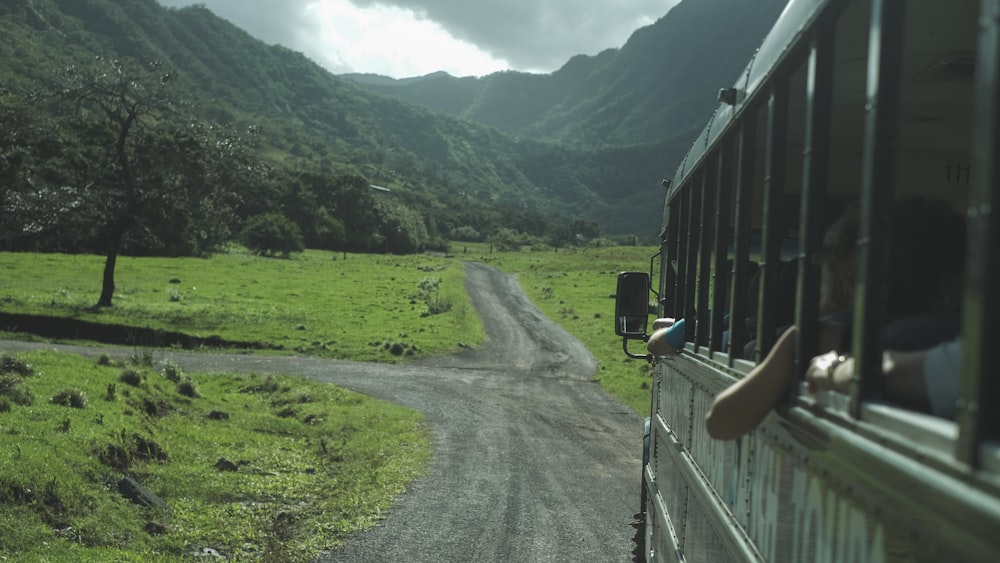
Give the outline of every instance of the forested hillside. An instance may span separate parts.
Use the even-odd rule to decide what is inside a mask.
[[[628,123],[658,125],[623,88],[649,98],[658,93],[635,79],[637,73],[674,64],[657,42],[661,24],[637,32],[625,48],[595,57],[577,57],[550,77],[503,73],[475,82],[472,95],[456,89],[447,96],[474,98],[469,110],[451,116],[371,91],[329,73],[297,52],[263,44],[200,6],[167,10],[152,0],[8,0],[0,4],[0,167],[0,202],[6,219],[0,229],[0,248],[104,252],[114,239],[128,253],[191,254],[210,252],[254,226],[269,233],[296,233],[310,247],[368,251],[410,252],[443,245],[448,238],[491,238],[501,244],[532,240],[561,246],[607,233],[655,234],[660,216],[660,178],[669,176],[697,127],[662,136],[625,134]],[[144,105],[134,121],[120,118],[94,97],[99,87],[124,87]],[[533,88],[547,90],[546,81],[562,84],[560,98],[547,104],[491,104],[487,100],[532,100]],[[529,123],[513,136],[494,127],[500,122]],[[741,45],[758,43],[764,31],[748,31]],[[614,136],[602,134],[608,123],[621,123]],[[523,85],[521,97],[510,97],[511,85]],[[261,251],[294,252],[296,245]],[[731,37],[716,46],[728,52]],[[627,120],[620,108],[634,104]],[[703,55],[691,51],[688,66]],[[744,63],[748,52],[730,55]],[[580,99],[570,105],[569,92]]]
[[[550,76],[505,71],[483,77],[455,77],[442,73],[399,80],[374,75],[356,74],[345,75],[365,87],[522,136],[591,146],[654,143],[672,140],[690,143],[717,104],[716,95],[720,88],[732,85],[788,0],[685,0],[652,25],[638,29],[620,49],[608,49],[595,56],[577,55]]]

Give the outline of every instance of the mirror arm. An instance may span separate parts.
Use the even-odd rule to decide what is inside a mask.
[[[649,361],[652,361],[652,355],[648,354],[635,354],[629,351],[628,346],[628,338],[623,338],[622,340],[623,350],[626,356],[632,359],[637,359]],[[646,338],[643,339],[645,342]]]

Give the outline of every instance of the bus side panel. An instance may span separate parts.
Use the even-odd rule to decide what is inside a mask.
[[[684,485],[683,479],[677,478],[671,473],[672,466],[669,455],[669,449],[673,447],[670,435],[660,419],[654,415],[650,421],[649,452],[643,472],[646,494],[644,501],[646,512],[644,546],[646,560],[650,563],[662,561],[669,562],[682,562],[679,550],[680,542],[669,516],[670,510],[666,504],[666,499],[686,498],[686,488],[679,491],[671,490],[670,486]],[[653,399],[652,412],[657,413],[660,409],[660,402],[663,397],[663,378],[653,375]]]
[[[757,431],[739,440],[747,454],[739,467],[738,496],[744,499],[746,514],[743,519],[747,533],[767,561],[787,561],[796,560],[791,555],[796,517],[795,505],[797,501],[792,487],[793,475],[796,470],[792,457],[763,438]]]
[[[732,542],[727,539],[728,534],[742,534],[738,529],[720,533],[720,521],[713,506],[705,501],[717,495],[711,480],[706,479],[701,468],[695,463],[688,446],[693,443],[702,444],[707,437],[703,429],[704,411],[710,398],[705,390],[677,372],[679,365],[668,361],[659,363],[654,373],[659,394],[651,427],[655,445],[650,457],[650,467],[656,484],[649,488],[652,499],[648,504],[647,524],[654,521],[653,539],[649,546],[656,556],[653,560],[670,560],[661,550],[670,550],[656,534],[664,535],[663,522],[669,522],[672,526],[678,550],[686,561],[704,561],[721,562],[742,560],[733,553]],[[713,478],[722,483],[731,483],[736,474],[729,470],[733,463],[713,464]],[[719,442],[712,448],[721,459],[736,460],[737,450],[736,444]]]
[[[716,491],[728,510],[735,516],[742,526],[746,526],[746,511],[741,515],[735,510],[740,477],[740,441],[727,441],[713,440],[709,437],[704,421],[714,397],[713,393],[704,388],[696,386],[692,394],[692,416],[691,443],[689,447],[690,454],[697,462],[699,468],[710,485]]]
[[[650,497],[647,502],[648,510],[646,526],[645,548],[648,563],[659,562],[679,562],[683,561],[680,551],[680,543],[665,503],[665,498],[655,487],[649,487]],[[669,499],[671,492],[665,491]]]
[[[684,544],[684,518],[688,501],[688,489],[687,480],[677,466],[674,460],[674,454],[678,449],[670,431],[662,425],[663,421],[660,417],[653,423],[657,425],[655,445],[651,458],[654,465],[654,474],[655,487],[651,489],[651,493],[660,497],[660,504],[653,504],[651,508],[665,508],[674,527],[674,532],[678,535],[677,542],[679,546]]]
[[[671,374],[676,372],[676,367],[672,361],[667,361],[659,364],[658,366],[661,377],[659,385],[660,395],[656,414],[663,418],[667,423],[674,438],[685,447],[690,447],[690,432],[692,424],[692,413],[691,406],[693,387],[690,381],[682,377],[672,377]]]
[[[869,514],[827,474],[810,471],[799,461],[810,453],[805,445],[788,436],[776,439],[781,432],[773,415],[766,425],[746,439],[753,453],[747,477],[750,518],[749,535],[767,560],[861,563],[879,563],[887,560],[885,525]],[[906,561],[919,561],[912,553],[896,550],[893,556]]]
[[[648,505],[650,512],[647,516],[647,526],[651,526],[647,547],[652,554],[651,561],[668,561],[681,560],[694,562],[701,561],[722,563],[741,560],[732,554],[726,536],[718,532],[718,522],[704,498],[715,493],[706,484],[695,476],[699,471],[663,423],[663,418],[658,418],[658,447],[655,453],[657,472],[655,476],[655,486],[649,488],[652,496]]]
[[[677,535],[683,531],[683,520],[675,522],[675,518],[682,517],[687,503],[687,489],[686,480],[678,472],[672,458],[671,452],[676,449],[669,431],[663,424],[662,418],[654,418],[651,430],[652,441],[649,464],[646,474],[648,495],[646,520],[647,532],[645,548],[650,561],[680,561],[679,551],[683,540]]]
[[[721,378],[728,377],[698,361],[681,356],[658,364],[655,374],[659,395],[652,423],[653,443],[649,474],[651,482],[647,521],[652,524],[647,548],[653,550],[655,560],[671,560],[676,549],[686,561],[779,561],[880,562],[886,560],[888,537],[884,524],[863,509],[850,495],[845,495],[836,482],[806,467],[815,444],[804,443],[781,427],[779,417],[772,415],[760,428],[742,439],[730,441],[711,440],[702,423]]]

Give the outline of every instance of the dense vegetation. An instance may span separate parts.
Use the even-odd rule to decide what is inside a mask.
[[[63,95],[73,78],[96,72],[95,57],[140,69],[156,63],[159,76],[171,78],[159,101],[164,109],[129,134],[130,144],[156,140],[161,166],[191,176],[195,171],[185,158],[196,151],[178,145],[210,141],[204,133],[175,138],[190,125],[238,141],[257,170],[213,187],[211,203],[201,197],[200,208],[173,209],[169,216],[146,216],[142,234],[122,241],[122,252],[187,255],[213,251],[221,241],[239,238],[247,222],[258,215],[277,212],[297,225],[305,247],[402,253],[443,246],[447,239],[521,238],[561,246],[591,239],[590,233],[654,235],[659,220],[660,178],[668,177],[714,103],[714,89],[732,80],[782,3],[778,0],[735,8],[719,2],[685,2],[653,26],[638,30],[622,49],[572,59],[552,76],[505,72],[478,79],[435,75],[398,83],[367,77],[392,93],[456,117],[386,98],[329,73],[297,52],[259,42],[201,6],[167,10],[152,0],[14,0],[0,4],[0,55],[6,63],[0,68],[0,201],[6,220],[0,233],[0,248],[108,252],[107,233],[53,240],[35,229],[64,230],[67,206],[29,207],[30,199],[45,200],[58,195],[80,214],[99,212],[80,193],[103,184],[112,172],[121,176],[121,159],[111,142],[116,133],[93,106],[80,105]],[[298,241],[269,241],[269,245],[298,247]],[[388,188],[369,193],[369,184]]]
[[[407,252],[442,246],[456,228],[488,240],[502,227],[524,236],[566,244],[577,243],[582,232],[570,233],[570,226],[584,224],[588,230],[629,231],[636,225],[620,212],[618,193],[623,186],[646,185],[645,193],[654,193],[659,175],[635,166],[645,160],[616,147],[593,149],[512,137],[495,130],[373,94],[324,71],[300,54],[277,46],[266,46],[199,6],[169,11],[152,0],[113,2],[109,0],[17,0],[0,5],[0,23],[5,29],[0,55],[6,62],[0,70],[0,188],[5,216],[0,249],[107,252],[107,234],[91,233],[56,241],[37,230],[59,231],[72,214],[101,212],[81,193],[89,189],[102,190],[101,201],[127,207],[130,202],[108,196],[107,180],[114,178],[114,193],[147,193],[140,182],[130,187],[125,161],[137,173],[145,164],[191,176],[189,157],[212,142],[204,132],[211,131],[238,143],[241,155],[255,169],[216,169],[223,177],[213,188],[214,232],[196,244],[204,223],[188,222],[192,209],[171,209],[165,216],[147,215],[142,225],[116,226],[134,238],[122,240],[123,253],[194,254],[213,251],[221,240],[237,237],[252,216],[279,212],[298,225],[306,246],[341,250]],[[132,79],[151,72],[165,80],[148,112],[123,117],[111,114],[94,95],[68,95],[67,91],[87,87],[80,78],[99,76],[113,64],[129,71],[119,83],[132,88]],[[65,205],[40,205],[61,191]],[[131,88],[126,106],[145,95]],[[117,142],[125,139],[125,156]],[[164,240],[169,234],[186,240]]]

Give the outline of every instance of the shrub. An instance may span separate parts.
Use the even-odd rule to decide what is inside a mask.
[[[489,241],[494,245],[497,251],[520,251],[523,247],[536,242],[532,237],[524,233],[508,228],[499,228],[496,233],[489,237]]]
[[[258,254],[263,255],[279,254],[285,258],[293,252],[302,252],[305,248],[303,236],[301,228],[282,213],[272,212],[252,217],[247,222],[241,234],[241,240],[245,246]]]
[[[286,392],[290,390],[288,386],[283,384],[280,380],[272,376],[268,375],[261,383],[255,386],[248,387],[243,389],[242,392],[249,393],[266,393],[271,394],[275,393]]]
[[[177,391],[182,395],[192,398],[196,398],[201,397],[194,381],[187,377],[185,377],[177,383]]]
[[[427,276],[422,279],[418,286],[418,290],[420,297],[426,304],[426,308],[421,316],[428,316],[443,313],[451,310],[452,304],[450,300],[440,298],[440,289],[441,278]]]
[[[161,374],[169,380],[176,383],[180,381],[184,374],[179,365],[172,361],[164,361],[161,368]]]
[[[451,301],[447,299],[442,299],[440,298],[428,303],[426,308],[421,316],[430,316],[444,313],[450,311],[453,305]]]
[[[4,373],[6,374],[0,374],[0,397],[3,397],[15,404],[26,406],[32,404],[34,398],[23,378],[17,375]]]
[[[34,374],[34,370],[32,366],[22,359],[14,355],[5,353],[0,358],[0,374],[12,374],[24,377],[30,376]]]
[[[131,353],[130,358],[132,364],[137,366],[148,367],[153,367],[155,360],[153,349],[143,348],[138,348]]]
[[[315,212],[312,228],[305,229],[304,236],[306,245],[311,248],[330,250],[337,250],[343,248],[347,239],[346,229],[344,223],[336,218],[324,207],[319,207]]]
[[[87,406],[87,400],[86,395],[82,390],[76,389],[68,389],[59,392],[51,398],[52,403],[59,405],[82,409]]]
[[[143,374],[137,370],[133,369],[126,369],[119,375],[119,381],[131,386],[136,387],[140,386],[143,382]]]
[[[478,242],[482,241],[482,234],[472,227],[467,225],[462,225],[451,230],[451,238],[458,241],[467,242]]]

